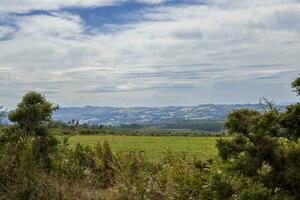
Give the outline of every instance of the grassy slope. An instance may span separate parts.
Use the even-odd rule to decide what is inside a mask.
[[[218,137],[182,137],[154,136],[118,136],[109,135],[105,136],[74,136],[70,137],[70,143],[72,147],[78,143],[84,145],[88,145],[92,146],[96,144],[97,141],[102,141],[107,140],[111,146],[111,147],[114,152],[125,151],[140,151],[144,152],[147,158],[151,160],[156,160],[160,158],[162,154],[169,150],[176,153],[182,153],[186,154],[190,158],[194,157],[205,159],[213,158],[217,155],[217,151],[215,147],[215,143]]]

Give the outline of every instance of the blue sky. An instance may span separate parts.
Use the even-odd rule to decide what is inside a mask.
[[[264,96],[277,102],[296,101],[297,97],[291,92],[290,83],[300,72],[300,2],[296,0],[241,0],[137,0],[133,1],[121,0],[45,0],[41,1],[21,0],[0,0],[0,104],[8,108],[13,108],[25,91],[34,90],[42,92],[52,101],[63,106],[81,106],[85,105],[114,106],[148,106],[193,105],[205,103],[257,103]]]

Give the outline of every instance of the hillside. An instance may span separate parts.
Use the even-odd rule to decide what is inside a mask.
[[[195,106],[181,106],[159,107],[132,107],[128,108],[114,107],[97,107],[93,106],[77,107],[63,107],[53,114],[53,119],[56,120],[67,122],[71,121],[72,119],[81,121],[79,123],[98,124],[109,124],[113,125],[126,124],[139,123],[137,124],[159,123],[172,122],[179,119],[192,120],[200,120],[204,119],[215,120],[222,120],[226,118],[227,113],[233,110],[241,108],[247,108],[256,110],[261,111],[265,108],[260,104],[240,104],[224,105],[206,104]],[[277,106],[280,110],[284,110],[284,106]]]

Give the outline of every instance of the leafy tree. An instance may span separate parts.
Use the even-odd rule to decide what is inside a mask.
[[[300,137],[300,103],[298,103],[288,106],[285,112],[280,113],[277,109],[274,108],[272,102],[266,101],[267,108],[264,112],[260,113],[256,111],[245,109],[236,110],[228,114],[225,126],[228,134],[232,135],[231,139],[222,139],[217,142],[217,147],[220,155],[228,169],[229,173],[243,177],[247,177],[256,181],[264,187],[271,191],[278,199],[284,199],[283,196],[287,194],[292,199],[300,199],[300,146],[297,144]],[[241,195],[245,197],[258,196],[257,190],[250,189]],[[297,89],[298,94],[300,77],[293,82],[292,86]]]
[[[287,106],[286,111],[287,112],[282,113],[280,122],[282,127],[283,127],[283,135],[289,139],[291,142],[291,140],[297,142],[300,137],[300,103],[298,103],[291,105]]]
[[[44,96],[39,93],[32,91],[26,94],[22,99],[22,100],[18,105],[15,111],[10,112],[8,116],[10,120],[10,121],[15,122],[20,128],[24,130],[29,134],[33,133],[39,126],[44,125],[51,120],[51,116],[53,112],[54,111],[58,109],[58,106],[53,104],[46,100]]]
[[[22,99],[22,100],[18,105],[15,111],[10,112],[8,116],[11,121],[16,123],[16,127],[11,127],[7,130],[7,134],[0,138],[0,141],[4,139],[7,141],[12,141],[9,143],[17,143],[16,139],[17,140],[24,141],[22,140],[33,139],[32,148],[33,156],[36,162],[43,168],[50,168],[51,166],[50,154],[54,152],[56,148],[58,141],[50,134],[46,125],[50,122],[53,111],[57,110],[58,106],[55,105],[46,100],[44,96],[39,93],[33,91],[27,93]],[[21,129],[17,132],[16,128]]]
[[[239,109],[228,114],[227,119],[225,123],[225,127],[228,130],[230,134],[237,133],[247,136],[251,131],[253,122],[260,114],[258,111],[246,109]]]
[[[299,96],[300,94],[300,77],[297,78],[293,81],[291,85],[293,85],[291,86],[295,89],[295,93],[296,91]]]

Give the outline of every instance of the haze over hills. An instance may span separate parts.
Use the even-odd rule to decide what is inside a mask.
[[[128,108],[120,107],[99,107],[95,106],[75,107],[61,107],[58,111],[54,113],[53,118],[55,120],[69,122],[73,119],[75,120],[79,120],[80,123],[95,124],[105,124],[109,125],[130,124],[134,123],[143,124],[155,124],[160,123],[173,122],[180,119],[189,120],[222,120],[226,118],[227,113],[233,110],[243,108],[256,109],[254,110],[262,111],[264,108],[262,104],[238,104],[226,105],[206,104],[195,106],[180,106],[158,107],[132,107]],[[276,107],[281,110],[284,110],[285,106],[279,105]]]

